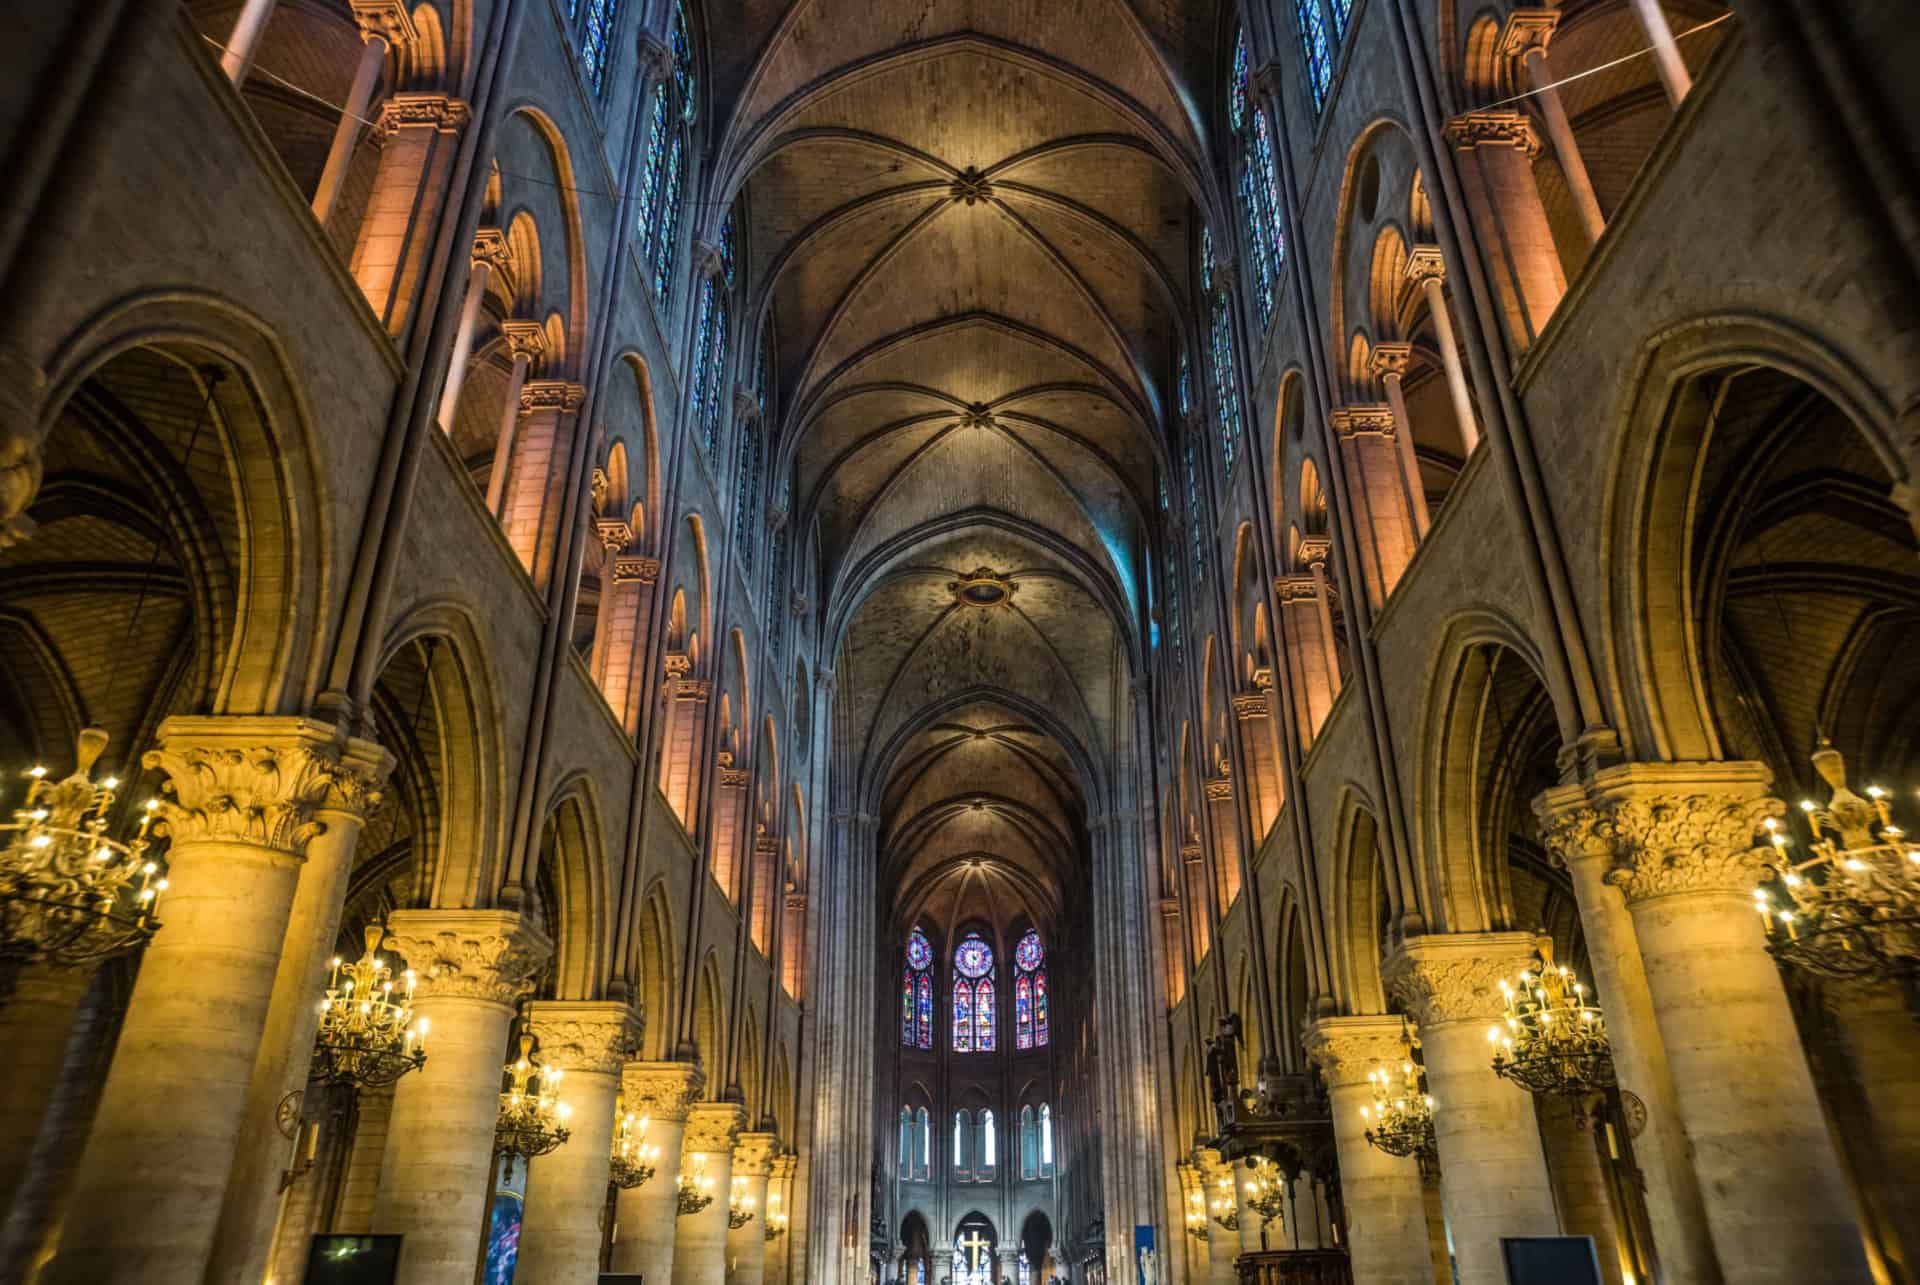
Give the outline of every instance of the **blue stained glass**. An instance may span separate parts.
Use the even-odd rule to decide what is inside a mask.
[[[1329,0],[1333,18],[1335,35],[1336,39],[1343,37],[1347,27],[1351,12],[1352,0]]]
[[[588,0],[581,40],[580,57],[593,92],[597,96],[603,88],[613,28],[618,10],[618,0]]]
[[[914,979],[910,973],[903,980],[902,1013],[902,1033],[901,1037],[903,1045],[913,1045],[915,1038],[915,990]]]
[[[917,1043],[920,1049],[928,1050],[932,1048],[933,1011],[932,996],[932,983],[929,976],[923,974],[918,981],[917,1011],[918,1033]]]
[[[1029,930],[1021,939],[1015,948],[1015,963],[1020,970],[1029,972],[1039,967],[1044,958],[1044,950],[1037,931]]]
[[[907,946],[907,962],[916,970],[924,971],[932,965],[932,953],[930,944],[922,931],[916,928],[910,934]]]
[[[1268,255],[1268,243],[1265,233],[1263,214],[1252,170],[1244,165],[1240,172],[1237,190],[1247,231],[1248,257],[1253,266],[1254,296],[1261,326],[1265,327],[1270,317],[1273,300],[1273,271]]]
[[[1277,274],[1279,267],[1285,260],[1285,242],[1279,219],[1280,204],[1278,196],[1277,173],[1270,132],[1263,112],[1257,110],[1254,114],[1254,140],[1253,163],[1266,213],[1270,253]]]
[[[783,523],[776,531],[774,536],[767,628],[769,654],[776,659],[781,656],[784,644],[784,631],[787,612],[785,608],[785,584],[787,568],[787,525]]]
[[[991,947],[976,933],[970,933],[958,946],[955,953],[955,968],[964,977],[971,979],[980,978],[992,970],[994,962]]]
[[[695,425],[701,423],[707,390],[705,376],[713,343],[713,328],[716,305],[716,293],[712,280],[708,279],[702,282],[693,360],[690,369],[692,402],[691,412]]]
[[[1230,85],[1230,119],[1233,130],[1237,131],[1243,127],[1248,103],[1249,61],[1244,28],[1237,30]]]
[[[1203,229],[1201,252],[1202,280],[1203,291],[1210,294],[1213,289],[1214,261],[1213,242],[1210,226]]]
[[[734,504],[735,536],[743,566],[750,574],[754,564],[756,521],[755,512],[759,486],[761,443],[759,434],[753,424],[741,424],[741,460],[739,465]]]
[[[666,98],[664,90],[656,90],[649,117],[647,151],[637,198],[640,221],[640,243],[643,262],[652,263],[654,238],[658,229],[659,212],[656,206],[667,151]]]
[[[971,1051],[973,1026],[972,1015],[972,987],[970,983],[956,981],[953,993],[953,1049],[957,1052]]]
[[[1191,413],[1192,399],[1191,376],[1190,364],[1187,353],[1183,350],[1179,357],[1177,380],[1177,407],[1180,418],[1184,420]]]
[[[976,1051],[995,1051],[995,996],[993,980],[989,977],[978,982],[975,1012],[976,1040]]]
[[[682,106],[683,118],[690,122],[696,115],[695,92],[697,87],[690,33],[683,5],[676,0],[670,44],[676,90]]]
[[[1030,977],[1022,976],[1016,982],[1015,993],[1016,1015],[1016,1047],[1023,1051],[1032,1047],[1032,985]]]
[[[1241,423],[1235,375],[1231,321],[1224,307],[1215,307],[1212,328],[1212,352],[1217,418],[1225,469],[1231,470],[1239,442]]]
[[[667,299],[677,251],[677,223],[682,196],[684,136],[676,130],[671,141],[661,195],[660,212],[657,222],[658,237],[654,250],[654,291],[663,301]]]
[[[724,380],[729,342],[729,310],[726,300],[717,293],[714,311],[713,338],[710,353],[711,360],[704,376],[707,386],[707,393],[698,422],[704,451],[711,457],[716,446],[721,415],[727,402]]]
[[[1296,0],[1296,9],[1315,110],[1323,105],[1331,80],[1332,58],[1329,38],[1319,0]]]
[[[719,250],[724,276],[728,285],[733,286],[735,279],[735,236],[733,215],[729,213],[723,222],[719,234]]]

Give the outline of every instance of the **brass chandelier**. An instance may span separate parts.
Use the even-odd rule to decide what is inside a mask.
[[[1500,981],[1506,1005],[1505,1017],[1488,1031],[1494,1072],[1534,1094],[1580,1098],[1615,1087],[1615,1071],[1603,1015],[1569,968],[1554,963],[1551,940],[1543,937],[1538,944],[1539,968],[1520,972],[1516,985]]]
[[[1824,741],[1811,762],[1830,788],[1830,799],[1824,808],[1808,800],[1799,804],[1813,833],[1810,858],[1795,861],[1788,834],[1771,817],[1765,822],[1774,851],[1773,878],[1755,891],[1756,906],[1767,928],[1770,950],[1781,963],[1833,980],[1878,980],[1913,976],[1920,968],[1920,850],[1893,821],[1887,791],[1870,785],[1865,798],[1848,788],[1844,758]]]
[[[624,1104],[616,1104],[619,1125],[614,1138],[610,1169],[610,1181],[617,1188],[630,1189],[642,1186],[656,1174],[659,1148],[645,1141],[649,1118],[624,1111]]]
[[[1275,1167],[1251,1156],[1248,1161],[1249,1175],[1244,1187],[1248,1208],[1260,1215],[1262,1222],[1261,1231],[1264,1239],[1265,1227],[1283,1215],[1287,1188]]]
[[[754,1218],[755,1199],[745,1191],[745,1178],[736,1176],[731,1180],[728,1213],[728,1229],[737,1230],[743,1227]]]
[[[1230,1173],[1222,1175],[1217,1184],[1217,1193],[1211,1204],[1211,1210],[1214,1221],[1224,1229],[1231,1232],[1237,1232],[1240,1226],[1238,1206]]]
[[[542,1066],[531,1058],[533,1037],[522,1033],[519,1042],[519,1057],[504,1068],[510,1087],[501,1093],[495,1133],[495,1154],[531,1158],[551,1153],[570,1139],[570,1132],[565,1123],[572,1111],[556,1097],[562,1071]]]
[[[1186,1226],[1188,1234],[1203,1242],[1210,1240],[1210,1229],[1204,1194],[1200,1190],[1196,1189],[1189,1193],[1189,1207],[1186,1213]]]
[[[785,1234],[789,1217],[781,1207],[781,1199],[778,1192],[769,1192],[767,1199],[768,1206],[764,1223],[764,1239],[768,1242],[775,1241]]]
[[[392,965],[378,953],[386,930],[371,924],[365,931],[366,952],[352,965],[334,957],[325,997],[321,1001],[313,1074],[328,1081],[366,1088],[388,1086],[425,1063],[426,1018],[414,1019],[412,1003],[417,978],[411,968],[402,975],[402,989],[397,997]]]
[[[1417,1158],[1425,1167],[1437,1158],[1434,1125],[1435,1100],[1424,1088],[1424,1074],[1412,1059],[1412,1038],[1403,1033],[1403,1043],[1409,1051],[1397,1073],[1378,1066],[1368,1076],[1373,1095],[1373,1105],[1360,1107],[1367,1125],[1364,1135],[1369,1144],[1390,1155]]]
[[[44,766],[31,769],[25,798],[9,823],[0,824],[0,1005],[10,999],[21,968],[34,964],[76,967],[93,964],[143,945],[160,925],[154,911],[167,883],[146,853],[158,803],[146,803],[131,838],[120,841],[107,833],[120,782],[112,776],[96,784],[90,774],[109,738],[102,729],[89,727],[78,735],[75,771],[63,780],[50,781]]]
[[[715,1181],[706,1171],[706,1158],[696,1153],[693,1157],[692,1173],[682,1172],[677,1178],[677,1216],[689,1216],[701,1212],[713,1203]]]

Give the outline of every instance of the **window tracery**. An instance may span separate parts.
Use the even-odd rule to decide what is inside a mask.
[[[1016,976],[1014,985],[1016,1036],[1016,1049],[1025,1050],[1047,1046],[1048,1039],[1047,990],[1044,947],[1037,930],[1029,930],[1021,939],[1015,949]]]
[[[932,987],[931,970],[933,959],[931,946],[921,929],[915,927],[908,936],[902,991],[901,1039],[904,1046],[925,1050],[932,1048]]]
[[[976,932],[970,932],[955,949],[953,960],[954,973],[952,1009],[953,1026],[952,1049],[956,1052],[992,1052],[996,1046],[994,955],[991,946]]]

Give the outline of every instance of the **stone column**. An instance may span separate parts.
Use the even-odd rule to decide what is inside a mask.
[[[414,1011],[428,1024],[426,1063],[396,1085],[373,1221],[375,1233],[405,1236],[398,1279],[401,1285],[471,1285],[493,1181],[493,1140],[510,1028],[517,1002],[528,992],[551,954],[551,944],[516,912],[496,910],[397,910],[389,919],[391,945],[419,975]]]
[[[513,463],[520,422],[526,411],[522,396],[533,363],[545,353],[546,337],[544,329],[536,322],[510,320],[501,324],[501,335],[513,359],[506,395],[503,402],[495,449],[490,464],[486,503],[489,511],[504,522],[506,491]]]
[[[1263,1242],[1263,1233],[1267,1228],[1262,1217],[1249,1203],[1250,1192],[1248,1184],[1252,1174],[1241,1162],[1235,1162],[1227,1170],[1232,1189],[1233,1200],[1238,1211],[1238,1237],[1241,1254],[1264,1252],[1270,1242]],[[1278,1232],[1284,1231],[1279,1219],[1271,1230]]]
[[[437,411],[437,422],[443,432],[452,433],[472,354],[472,344],[491,278],[496,266],[508,261],[509,255],[503,232],[497,227],[477,229],[471,261],[469,283]],[[524,382],[525,372],[519,378]]]
[[[612,550],[610,578],[603,590],[590,667],[591,672],[614,714],[629,734],[637,733],[643,704],[649,693],[641,677],[649,636],[653,590],[660,571],[660,560]]]
[[[1373,1103],[1368,1074],[1378,1066],[1398,1066],[1404,1057],[1399,1018],[1364,1016],[1323,1018],[1308,1028],[1306,1048],[1328,1087],[1345,1216],[1344,1238],[1350,1253],[1355,1285],[1432,1285],[1433,1275],[1421,1178],[1416,1160],[1391,1156],[1371,1146],[1364,1137],[1367,1126],[1360,1109]]]
[[[360,1089],[355,1105],[353,1134],[334,1217],[333,1231],[349,1234],[368,1234],[371,1230],[394,1095],[393,1087]]]
[[[1528,118],[1515,110],[1487,109],[1460,116],[1447,124],[1447,136],[1457,152],[1468,202],[1492,259],[1504,269],[1493,273],[1516,348],[1527,348],[1547,323],[1566,290],[1565,274],[1531,167],[1541,144]]]
[[[726,1245],[726,1285],[764,1285],[766,1274],[767,1243],[765,1238],[770,1178],[777,1139],[772,1133],[742,1133],[734,1148],[732,1168],[741,1196],[752,1201],[753,1219],[738,1229],[729,1228]]]
[[[1360,521],[1363,547],[1360,551],[1368,600],[1377,608],[1386,602],[1418,543],[1415,526],[1410,513],[1392,412],[1385,405],[1352,405],[1334,410],[1328,419],[1340,445]]]
[[[1498,981],[1515,976],[1532,963],[1536,940],[1531,933],[1434,934],[1411,939],[1386,960],[1383,969],[1392,993],[1419,1025],[1430,1094],[1435,1098],[1435,1132],[1441,1171],[1441,1192],[1461,1285],[1504,1285],[1506,1275],[1500,1247],[1501,1237],[1557,1235],[1560,1229],[1530,1094],[1494,1075],[1486,1033],[1506,1011]]]
[[[646,1184],[617,1193],[616,1230],[612,1255],[612,1271],[640,1275],[647,1281],[669,1282],[674,1276],[677,1195],[674,1181],[691,1103],[704,1089],[704,1075],[695,1065],[677,1062],[629,1062],[622,1071],[626,1110],[647,1119],[645,1142],[658,1148],[657,1173]]]
[[[1322,609],[1317,578],[1307,573],[1276,578],[1275,591],[1279,604],[1279,641],[1283,662],[1293,668],[1294,724],[1302,751],[1309,747],[1318,729],[1330,711],[1340,687],[1338,659],[1332,643],[1330,623]]]
[[[1616,867],[1609,877],[1622,888],[1639,941],[1656,1022],[1665,1044],[1680,1114],[1702,1192],[1713,1193],[1705,1212],[1724,1278],[1746,1285],[1823,1280],[1865,1280],[1867,1271],[1855,1214],[1775,963],[1768,954],[1751,894],[1770,850],[1755,843],[1762,820],[1785,811],[1767,792],[1772,773],[1759,763],[1620,764],[1594,773],[1588,788],[1607,814]]]
[[[1557,88],[1547,49],[1561,15],[1557,9],[1528,8],[1511,11],[1501,37],[1500,53],[1521,63],[1534,90],[1532,101],[1539,107],[1574,203],[1590,242],[1597,243],[1606,230],[1606,221]]]
[[[246,0],[226,42],[221,61],[223,71],[237,88],[243,85],[249,73],[261,40],[277,5],[277,0]]]
[[[586,398],[585,386],[568,380],[543,379],[526,381],[520,393],[520,417],[500,513],[502,527],[536,585],[544,591],[552,576],[564,494],[572,469],[572,450],[578,413]]]
[[[704,1163],[704,1174],[713,1180],[713,1202],[702,1211],[676,1218],[673,1278],[674,1285],[725,1285],[728,1232],[728,1200],[734,1142],[746,1119],[743,1106],[727,1102],[698,1103],[690,1110],[680,1156],[681,1172],[692,1178]]]
[[[415,35],[407,8],[397,0],[353,0],[353,11],[365,41],[354,78],[341,111],[312,204],[316,219],[323,225],[329,220],[352,162],[354,150],[364,127],[366,114],[390,49],[408,47]]]
[[[1272,676],[1270,669],[1263,669],[1254,675],[1255,689],[1236,693],[1232,699],[1234,715],[1239,727],[1248,776],[1248,814],[1256,847],[1265,836],[1277,818],[1284,801],[1275,718],[1271,718]]]
[[[0,1085],[0,1211],[11,1209],[25,1179],[41,1127],[66,1067],[68,1047],[78,1011],[93,977],[93,970],[32,965],[21,972],[14,994],[0,1011],[0,1047],[7,1049],[7,1073]]]
[[[1675,38],[1659,0],[1630,0],[1632,9],[1648,36],[1662,83],[1671,105],[1676,108],[1691,90],[1691,76],[1679,52]]]
[[[264,1031],[247,1097],[240,1143],[226,1188],[207,1282],[228,1285],[253,1285],[263,1277],[271,1253],[279,1176],[286,1166],[287,1145],[274,1125],[282,1102],[306,1090],[319,1021],[318,999],[325,986],[329,958],[335,953],[348,882],[361,829],[383,800],[383,786],[395,762],[388,752],[368,740],[352,739],[342,745],[331,786],[313,811],[318,825],[299,875]]]
[[[551,1154],[531,1159],[516,1272],[520,1279],[554,1285],[595,1285],[598,1276],[615,1115],[623,1065],[641,1038],[641,1015],[624,1003],[552,1001],[529,1004],[526,1025],[538,1043],[537,1057],[544,1066],[564,1072],[559,1097],[570,1110],[571,1139]]]
[[[314,815],[338,775],[341,738],[332,726],[300,717],[170,717],[143,762],[168,777],[160,813],[171,844],[165,856],[170,887],[160,902],[162,927],[147,948],[79,1173],[59,1252],[41,1279],[52,1285],[125,1281],[197,1283],[206,1270],[261,1045],[307,846],[323,828]]]
[[[1404,375],[1411,361],[1412,348],[1411,344],[1382,342],[1375,347],[1371,364],[1372,373],[1381,381],[1391,416],[1408,504],[1417,537],[1423,537],[1430,528],[1431,520],[1418,463],[1411,422],[1404,396]]]
[[[769,1225],[763,1236],[771,1232],[774,1238],[768,1241],[764,1261],[764,1276],[769,1285],[783,1285],[790,1279],[791,1211],[793,1204],[793,1185],[798,1165],[797,1155],[789,1151],[775,1156],[771,1163],[766,1214]]]
[[[1205,1279],[1211,1285],[1237,1285],[1237,1272],[1235,1262],[1242,1249],[1240,1231],[1223,1228],[1217,1217],[1231,1208],[1237,1214],[1237,1197],[1231,1187],[1232,1175],[1216,1149],[1203,1148],[1196,1151],[1197,1169],[1210,1230],[1208,1243],[1209,1269]],[[1217,1210],[1216,1201],[1224,1202]]]
[[[1572,785],[1546,790],[1533,802],[1542,841],[1554,860],[1568,870],[1579,909],[1596,996],[1605,1016],[1617,1081],[1642,1102],[1646,1113],[1645,1129],[1633,1142],[1634,1155],[1646,1186],[1646,1210],[1663,1278],[1671,1285],[1717,1285],[1721,1280],[1700,1186],[1694,1175],[1690,1151],[1632,917],[1620,890],[1606,879],[1613,866],[1613,831],[1607,813],[1591,805],[1584,786]]]
[[[1920,1280],[1920,1031],[1899,989],[1893,983],[1861,982],[1826,982],[1824,996],[1871,1127],[1858,1142],[1856,1168],[1863,1159],[1872,1169],[1860,1175],[1863,1199],[1878,1214],[1884,1254],[1896,1260],[1901,1279]]]
[[[1441,252],[1437,246],[1415,246],[1411,251],[1405,270],[1409,279],[1417,284],[1425,296],[1465,453],[1470,457],[1478,443],[1480,435],[1443,285],[1445,270]]]
[[[471,119],[469,104],[440,93],[398,93],[390,96],[383,106],[378,126],[384,136],[378,169],[351,260],[351,269],[374,313],[393,336],[403,335],[411,318],[414,295],[443,199],[449,192],[458,138]]]

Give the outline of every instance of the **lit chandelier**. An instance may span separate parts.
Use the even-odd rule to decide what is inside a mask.
[[[510,1087],[501,1093],[495,1133],[495,1153],[530,1158],[550,1153],[569,1140],[570,1132],[565,1123],[572,1109],[558,1100],[556,1091],[563,1072],[545,1068],[530,1058],[533,1036],[522,1034],[519,1041],[519,1057],[504,1068]]]
[[[753,1219],[755,1202],[753,1197],[745,1192],[745,1179],[737,1175],[731,1182],[728,1212],[728,1225],[730,1229],[736,1230],[746,1225]]]
[[[1186,1213],[1187,1233],[1202,1242],[1210,1240],[1210,1227],[1203,1193],[1197,1189],[1189,1192],[1189,1207]]]
[[[1389,1155],[1418,1158],[1424,1165],[1437,1158],[1433,1115],[1436,1101],[1423,1089],[1423,1074],[1411,1059],[1411,1038],[1402,1034],[1409,1054],[1396,1075],[1384,1067],[1376,1067],[1368,1076],[1374,1099],[1372,1105],[1360,1107],[1367,1125],[1364,1136],[1369,1144]]]
[[[1237,1202],[1235,1198],[1231,1174],[1222,1174],[1217,1185],[1218,1193],[1213,1200],[1210,1207],[1214,1221],[1224,1229],[1231,1232],[1237,1232],[1240,1224]]]
[[[1615,1073],[1603,1016],[1569,968],[1553,963],[1551,939],[1542,938],[1538,944],[1539,968],[1520,972],[1517,986],[1500,981],[1507,1008],[1502,1022],[1489,1029],[1493,1071],[1534,1094],[1579,1098],[1614,1087]]]
[[[1776,852],[1773,880],[1755,892],[1756,906],[1768,929],[1770,951],[1783,963],[1831,979],[1880,979],[1912,975],[1920,966],[1920,850],[1893,821],[1886,790],[1869,785],[1866,799],[1849,789],[1841,753],[1825,742],[1811,761],[1832,792],[1825,808],[1804,800],[1800,805],[1813,832],[1812,857],[1796,862],[1789,850],[1790,838],[1771,817],[1765,823]]]
[[[1284,1182],[1275,1168],[1254,1158],[1248,1160],[1249,1175],[1244,1188],[1248,1207],[1260,1215],[1262,1222],[1261,1232],[1264,1238],[1265,1227],[1283,1215],[1286,1191]]]
[[[780,1206],[781,1200],[779,1192],[769,1192],[767,1199],[768,1207],[764,1224],[764,1239],[770,1243],[785,1234],[789,1217]]]
[[[610,1169],[610,1180],[614,1186],[623,1189],[638,1188],[651,1179],[656,1174],[659,1148],[644,1141],[650,1119],[624,1111],[623,1105],[617,1103],[616,1110],[619,1120],[619,1127],[614,1138]]]
[[[713,1203],[715,1181],[706,1171],[706,1158],[696,1153],[693,1157],[693,1173],[684,1172],[677,1176],[677,1216],[687,1216],[699,1213]]]
[[[366,952],[352,965],[334,957],[325,997],[321,1002],[313,1075],[326,1080],[366,1088],[387,1086],[424,1064],[427,1019],[414,1020],[412,1003],[417,977],[410,968],[402,976],[403,990],[396,998],[392,965],[377,952],[386,930],[374,924],[365,930]]]
[[[0,824],[0,1005],[10,999],[21,968],[34,963],[73,967],[93,964],[143,945],[160,925],[154,916],[160,893],[168,886],[156,863],[145,856],[158,803],[146,803],[132,838],[123,841],[108,836],[108,820],[120,783],[112,776],[95,785],[90,772],[109,739],[102,729],[89,727],[78,735],[76,771],[61,781],[49,782],[45,767],[31,768],[26,796],[10,823]]]

